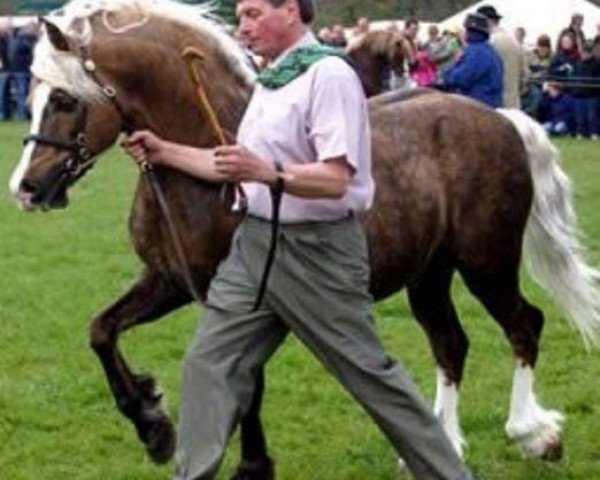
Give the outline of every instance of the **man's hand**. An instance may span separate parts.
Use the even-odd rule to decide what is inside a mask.
[[[165,146],[167,142],[161,139],[149,130],[142,130],[133,133],[122,141],[121,145],[127,154],[129,155],[139,164],[146,162],[153,164],[158,164],[165,161],[164,154]]]
[[[277,173],[273,167],[241,145],[233,145],[231,146],[221,146],[216,148],[214,154],[216,171],[231,181],[235,182],[246,181],[254,181],[264,183],[268,185],[273,185],[277,179]]]

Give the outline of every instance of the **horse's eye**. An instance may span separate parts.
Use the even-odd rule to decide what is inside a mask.
[[[52,94],[50,99],[52,104],[58,111],[69,112],[74,111],[77,105],[77,100],[65,92],[60,90],[55,90]]]

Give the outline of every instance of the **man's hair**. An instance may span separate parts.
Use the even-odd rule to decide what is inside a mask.
[[[310,24],[314,20],[315,14],[315,4],[314,0],[294,0],[298,3],[301,19],[304,24]],[[284,4],[288,0],[265,0],[274,7],[277,8]],[[242,0],[237,0],[238,2]]]
[[[408,28],[412,26],[418,26],[419,24],[418,20],[415,18],[409,18],[405,23],[405,28]]]

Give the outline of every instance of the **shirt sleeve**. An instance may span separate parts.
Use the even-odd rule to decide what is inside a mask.
[[[349,164],[355,171],[358,167],[361,141],[368,130],[368,116],[366,100],[360,81],[353,70],[344,60],[337,58],[328,58],[315,65],[316,69],[308,121],[309,135],[311,142],[315,149],[318,161],[322,161],[336,157],[345,156]]]
[[[445,81],[450,86],[464,89],[469,88],[478,80],[481,74],[481,68],[480,63],[482,59],[477,57],[472,50],[467,49],[460,60],[455,66],[455,67],[446,72]]]

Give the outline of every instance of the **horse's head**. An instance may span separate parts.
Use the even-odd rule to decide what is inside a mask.
[[[390,69],[397,77],[403,77],[406,72],[406,63],[413,63],[415,53],[410,42],[402,33],[395,31],[370,31],[348,46],[348,53],[358,66],[366,93],[370,96],[381,93],[383,86],[382,80],[386,69]]]
[[[25,144],[21,159],[10,180],[10,190],[24,209],[65,207],[67,203],[67,189],[80,178],[93,166],[98,155],[114,143],[122,127],[122,120],[118,111],[108,100],[107,95],[86,70],[77,41],[65,34],[51,22],[45,20],[45,33],[36,48],[32,70],[34,77],[31,87],[30,103],[32,116],[30,133],[25,139]]]
[[[391,31],[388,40],[387,54],[390,66],[396,76],[401,77],[406,73],[406,68],[407,64],[412,64],[416,58],[416,53],[414,48],[410,41],[401,33]]]
[[[23,208],[29,210],[59,207],[67,205],[67,190],[95,164],[98,155],[113,145],[121,131],[148,128],[168,139],[189,144],[206,145],[214,141],[213,131],[206,127],[205,114],[199,107],[196,89],[190,79],[182,53],[189,45],[201,53],[206,90],[225,129],[231,130],[243,113],[251,82],[238,52],[228,53],[234,49],[233,40],[222,32],[214,22],[198,16],[198,10],[165,0],[142,4],[134,0],[121,0],[116,3],[75,0],[66,6],[67,12],[44,19],[45,30],[35,50],[32,71],[34,79],[31,96],[32,121],[21,159],[10,180],[11,192]],[[218,78],[219,82],[210,82],[210,78]]]

